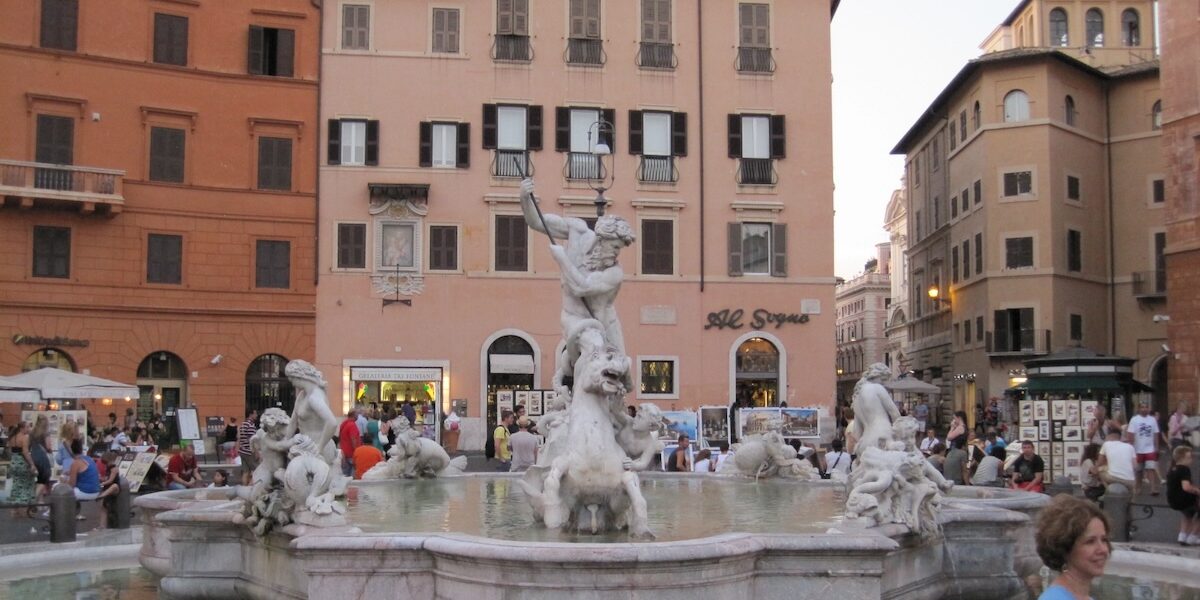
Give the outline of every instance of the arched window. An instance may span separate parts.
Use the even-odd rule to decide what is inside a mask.
[[[1103,14],[1098,8],[1092,8],[1087,11],[1085,19],[1086,23],[1086,45],[1096,47],[1104,47],[1104,19]]]
[[[1051,11],[1049,16],[1050,26],[1050,46],[1055,46],[1064,47],[1069,45],[1069,35],[1067,15],[1066,11],[1061,8],[1056,8]]]
[[[1004,122],[1021,122],[1029,119],[1029,100],[1027,95],[1021,90],[1013,90],[1006,95],[1004,101]]]
[[[1152,130],[1161,130],[1162,126],[1162,105],[1161,100],[1156,100],[1152,107]]]
[[[187,369],[183,360],[172,352],[158,351],[148,355],[142,360],[137,369],[137,384],[140,389],[136,409],[137,418],[148,422],[154,414],[173,415],[176,409],[185,406],[187,383]],[[174,433],[174,419],[167,419],[168,429]]]
[[[29,355],[22,364],[22,372],[26,372],[48,367],[61,369],[66,371],[75,372],[76,368],[73,360],[68,354],[55,348],[42,348]]]
[[[1138,12],[1134,9],[1130,8],[1125,10],[1122,14],[1122,34],[1123,44],[1128,47],[1136,46],[1140,45],[1140,18]]]
[[[743,407],[767,407],[778,406],[779,401],[784,399],[779,397],[779,382],[780,352],[772,342],[762,337],[754,337],[742,343],[737,349],[735,357],[735,370],[736,380],[735,397]]]
[[[137,378],[142,379],[186,379],[186,367],[182,360],[173,353],[165,352],[156,352],[147,356],[140,364],[137,370]]]
[[[253,408],[262,413],[266,408],[273,407],[281,408],[290,414],[293,408],[295,396],[293,386],[284,373],[284,368],[289,361],[285,357],[275,354],[265,354],[253,360],[246,371],[245,384],[245,401],[247,410]]]
[[[1065,99],[1065,119],[1067,124],[1071,126],[1076,125],[1076,106],[1072,96],[1067,95]]]
[[[975,101],[973,107],[973,130],[977,132],[980,128],[981,122],[981,106],[979,101]]]
[[[1018,26],[1017,29],[1015,38],[1017,47],[1021,47],[1025,46],[1024,31],[1023,26]]]

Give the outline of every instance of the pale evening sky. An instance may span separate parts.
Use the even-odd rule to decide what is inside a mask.
[[[832,23],[833,135],[835,195],[835,275],[848,278],[861,272],[865,262],[875,256],[875,244],[888,239],[883,227],[884,210],[893,191],[899,187],[904,157],[890,155],[890,150],[967,61],[979,55],[979,44],[1017,5],[1019,0],[843,0]]]

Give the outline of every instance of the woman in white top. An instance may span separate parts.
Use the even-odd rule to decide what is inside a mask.
[[[715,469],[715,464],[711,460],[711,451],[708,449],[702,449],[697,455],[693,467],[693,472],[702,473],[707,473]]]
[[[977,486],[983,486],[1004,487],[1006,482],[1003,476],[1006,451],[1004,447],[994,445],[989,455],[985,456],[979,463],[974,474],[971,478],[971,484]]]

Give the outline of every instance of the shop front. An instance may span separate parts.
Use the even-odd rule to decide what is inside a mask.
[[[387,365],[385,361],[372,362],[365,361],[360,364],[345,364],[343,371],[346,385],[343,386],[343,414],[352,404],[369,408],[382,414],[391,411],[397,415],[414,414],[414,428],[424,437],[441,442],[441,421],[447,407],[442,406],[448,396],[449,375],[448,362],[428,361],[398,365]]]

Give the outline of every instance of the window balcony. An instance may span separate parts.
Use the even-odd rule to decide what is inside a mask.
[[[773,73],[775,70],[775,62],[773,59],[771,48],[767,47],[738,47],[737,70],[744,73]]]
[[[1144,300],[1163,299],[1166,297],[1166,275],[1165,271],[1145,271],[1132,273],[1132,292],[1135,298]]]
[[[582,152],[568,152],[563,176],[571,180],[600,180],[606,176],[606,172],[600,159],[600,155]]]
[[[602,40],[589,38],[569,38],[564,58],[568,64],[586,66],[603,66],[606,61],[606,55],[603,49]]]
[[[91,167],[5,160],[0,160],[0,198],[5,202],[15,199],[23,208],[31,208],[36,205],[49,207],[77,209],[85,214],[102,210],[108,214],[120,213],[124,203],[123,192],[123,181],[124,171]]]
[[[497,149],[494,153],[491,169],[492,175],[496,177],[518,178],[531,177],[533,173],[532,164],[529,160],[529,154],[527,150],[511,150]]]
[[[737,183],[743,185],[775,185],[777,182],[777,177],[773,165],[773,159],[769,159],[741,158],[737,175]]]
[[[530,62],[534,58],[529,36],[523,35],[499,34],[494,37],[491,53],[493,60],[499,61]]]
[[[641,42],[636,58],[636,63],[639,68],[673,70],[677,67],[678,61],[677,56],[674,51],[674,44],[664,43]]]
[[[1006,356],[1042,355],[1050,353],[1051,343],[1051,330],[1039,330],[1025,329],[1017,331],[1011,331],[1005,336],[996,336],[990,331],[985,335],[987,352],[991,356],[995,357]]]
[[[638,181],[645,183],[674,183],[678,181],[678,173],[672,156],[642,156],[638,168]]]

